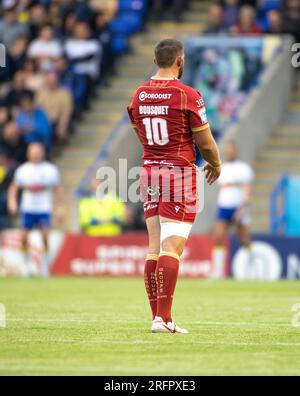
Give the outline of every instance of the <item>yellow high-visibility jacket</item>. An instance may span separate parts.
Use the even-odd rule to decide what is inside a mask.
[[[83,232],[90,236],[102,237],[102,236],[106,237],[117,236],[122,232],[122,225],[125,221],[125,212],[126,208],[124,203],[122,203],[118,197],[112,194],[106,194],[101,201],[93,196],[81,199],[79,206],[80,225]],[[98,220],[101,224],[95,224]]]

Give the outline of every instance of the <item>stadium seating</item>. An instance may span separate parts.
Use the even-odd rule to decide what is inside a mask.
[[[112,8],[106,10],[106,2],[99,3],[91,1],[86,3],[74,1],[61,5],[59,0],[51,2],[47,0],[29,2],[24,7],[16,0],[11,2],[3,2],[4,9],[0,18],[0,42],[5,39],[4,32],[6,27],[9,32],[10,26],[6,25],[6,18],[13,18],[19,35],[13,38],[15,42],[11,41],[12,48],[8,47],[6,68],[0,68],[0,80],[3,88],[0,93],[0,148],[3,152],[2,159],[5,168],[12,172],[19,163],[19,159],[11,158],[7,150],[11,143],[4,132],[7,123],[14,120],[15,114],[19,112],[18,107],[18,99],[23,91],[34,89],[36,97],[45,87],[45,82],[43,78],[45,71],[55,71],[59,77],[59,89],[65,89],[71,93],[75,106],[73,115],[69,125],[64,143],[70,140],[71,136],[70,132],[74,129],[85,110],[89,108],[96,90],[95,85],[100,87],[108,82],[109,76],[115,72],[115,58],[128,52],[130,47],[130,38],[133,34],[142,29],[145,22],[145,13],[147,9],[147,0],[120,0],[116,11]],[[61,57],[64,42],[68,44],[68,40],[76,28],[76,23],[85,22],[92,28],[89,34],[92,40],[97,40],[100,50],[101,58],[94,58],[94,62],[98,64],[94,82],[89,81],[92,77],[78,71],[77,63],[81,59],[69,58],[70,53],[66,53],[67,57]],[[40,33],[40,28],[48,24],[52,23],[52,46],[55,42],[59,51],[56,59],[41,63],[38,59],[32,59],[30,49]],[[5,217],[5,192],[9,183],[3,184],[4,177],[0,181],[2,207],[0,229],[7,224]],[[55,128],[52,124],[51,129],[53,140],[48,148],[49,157],[65,153],[56,147],[57,140],[55,134]],[[26,144],[24,140],[22,130],[14,131],[18,135],[19,143],[25,149]],[[58,11],[59,19],[52,19],[52,13],[56,12],[55,6],[61,7]],[[39,51],[43,46],[44,41],[39,42]],[[71,19],[70,29],[66,26]],[[98,8],[93,8],[95,3]],[[39,35],[38,39],[43,40]]]
[[[145,0],[120,0],[119,5],[119,13],[128,12],[135,12],[139,14],[143,15],[146,13],[147,9],[147,1]]]
[[[259,152],[254,165],[257,174],[254,186],[254,199],[252,207],[253,221],[253,228],[262,232],[272,231],[272,233],[278,233],[284,231],[288,232],[292,229],[287,224],[287,220],[291,225],[292,217],[297,223],[298,210],[292,210],[299,200],[297,191],[291,192],[290,189],[289,197],[294,197],[294,203],[289,199],[288,207],[282,206],[280,211],[274,203],[278,198],[278,194],[282,199],[285,195],[285,188],[277,190],[282,184],[281,175],[288,174],[292,176],[300,175],[300,168],[298,158],[298,154],[300,147],[299,125],[300,121],[300,90],[298,87],[295,91],[286,113],[281,123],[275,126],[270,135],[263,150]],[[270,222],[265,214],[268,213],[271,199],[271,203]],[[282,215],[281,227],[279,227],[280,219]],[[289,220],[286,216],[288,210],[289,216]],[[272,223],[275,219],[275,225]],[[273,196],[275,192],[275,199]]]
[[[147,9],[147,0],[120,0],[119,5],[118,13],[114,21],[112,21],[111,26],[112,31],[113,35],[113,50],[117,55],[121,55],[129,51],[129,37],[133,34],[137,32],[142,29],[144,21],[145,13]]]

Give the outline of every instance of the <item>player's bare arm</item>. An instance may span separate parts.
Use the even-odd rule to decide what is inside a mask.
[[[8,191],[8,202],[7,202],[9,213],[13,216],[17,215],[18,211],[18,197],[19,187],[13,182],[12,182]]]
[[[201,155],[207,163],[204,168],[206,179],[209,185],[212,185],[219,177],[221,173],[221,160],[218,148],[209,126],[200,132],[195,132],[194,135],[195,142],[200,151]]]
[[[56,214],[57,220],[61,223],[64,221],[65,217],[64,197],[64,190],[62,184],[58,184],[54,189],[55,206],[56,210]]]

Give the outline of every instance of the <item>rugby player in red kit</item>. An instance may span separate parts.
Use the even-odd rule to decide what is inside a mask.
[[[151,79],[140,86],[135,92],[131,103],[127,109],[133,126],[143,147],[143,169],[140,179],[141,196],[143,201],[146,221],[149,237],[149,250],[146,262],[144,276],[146,289],[152,312],[152,333],[188,333],[186,329],[181,329],[173,320],[171,312],[174,293],[179,271],[179,262],[197,214],[199,198],[197,194],[197,168],[195,164],[195,144],[197,145],[203,158],[207,163],[204,168],[206,179],[211,186],[221,174],[221,161],[218,149],[210,129],[203,99],[198,91],[180,82],[184,68],[184,49],[182,43],[174,39],[166,39],[158,43],[155,49],[155,62],[157,66],[157,72]]]

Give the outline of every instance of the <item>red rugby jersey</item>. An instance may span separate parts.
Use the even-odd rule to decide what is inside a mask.
[[[168,164],[176,166],[188,166],[194,164],[195,158],[195,149],[193,135],[194,132],[200,132],[208,127],[208,122],[204,102],[199,92],[176,79],[172,80],[164,80],[150,79],[136,90],[131,103],[128,108],[128,112],[133,126],[136,130],[139,138],[143,146],[144,152],[143,157],[144,165],[149,165]]]

